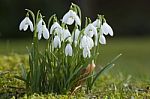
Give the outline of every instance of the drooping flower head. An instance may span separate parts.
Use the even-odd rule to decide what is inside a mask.
[[[83,48],[83,57],[85,58],[89,57],[90,59],[91,55],[90,50],[88,47],[84,47],[86,48]]]
[[[37,25],[38,37],[39,41],[40,40],[42,36],[42,34],[44,38],[47,39],[49,38],[49,32],[45,24],[45,23],[42,18],[41,18]]]
[[[90,23],[91,24],[87,24],[89,25],[85,28],[84,34],[92,38],[94,35],[95,37],[95,44],[97,47],[98,37],[96,26],[95,28],[94,25]]]
[[[108,35],[109,33],[112,37],[113,35],[113,31],[111,27],[109,26],[111,25],[108,25],[103,15],[98,15],[98,18],[92,23],[95,28],[96,26],[98,33],[99,37],[98,35],[99,39],[99,42],[102,44],[106,44],[106,39],[104,35]],[[97,38],[97,40],[98,40],[98,39]]]
[[[104,35],[102,35],[104,34],[100,35],[99,42],[102,44],[106,44],[106,39]]]
[[[69,10],[63,17],[62,22],[69,25],[72,25],[74,22],[75,20],[76,24],[78,24],[80,26],[81,26],[81,22],[79,16],[76,14],[77,13],[72,10]]]
[[[22,21],[19,26],[19,30],[21,31],[22,30],[26,31],[28,28],[29,26],[30,28],[30,29],[33,33],[34,27],[33,29],[33,24],[27,15]]]
[[[101,29],[102,29],[102,33],[106,35],[111,34],[109,35],[113,36],[113,31],[111,27],[109,27],[111,26],[107,24],[106,21],[102,24]]]
[[[92,39],[93,38],[91,38],[88,36],[84,35],[81,40],[80,44],[80,48],[82,48],[89,47],[87,48],[92,49],[93,46],[94,48],[94,43]]]
[[[61,46],[61,42],[60,37],[56,35],[54,38],[54,48],[58,48],[56,47],[60,48]]]
[[[65,55],[68,56],[72,56],[73,52],[71,44],[70,43],[66,45],[65,50]]]
[[[84,34],[90,37],[93,37],[93,35],[97,35],[97,31],[95,27],[94,28],[93,24],[88,24],[88,25],[85,29]]]

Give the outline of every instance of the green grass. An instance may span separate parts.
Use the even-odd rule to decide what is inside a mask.
[[[135,97],[139,99],[148,97],[149,99],[150,97],[150,93],[148,88],[150,85],[150,71],[149,73],[150,67],[150,38],[138,38],[134,39],[130,38],[115,38],[107,40],[107,45],[102,45],[101,49],[100,50],[100,54],[99,58],[97,62],[97,68],[106,64],[112,59],[119,54],[122,53],[122,56],[114,63],[116,64],[114,68],[113,68],[102,76],[99,79],[96,83],[96,86],[90,94],[84,94],[84,92],[80,92],[78,93],[74,96],[71,97],[74,98],[84,98],[82,99],[93,97],[105,98],[109,97],[112,99],[128,98]],[[27,67],[28,65],[28,57],[26,47],[31,45],[31,40],[2,40],[4,41],[0,41],[0,98],[3,97],[8,97],[6,93],[9,93],[9,96],[20,95],[25,92],[19,90],[23,90],[19,88],[24,88],[24,84],[14,78],[15,75],[19,75],[20,73],[19,64],[24,63]],[[58,98],[65,99],[69,97],[66,95],[58,95],[52,94],[46,95],[40,94],[42,95],[33,94],[35,95],[30,96],[30,98],[35,99],[39,98],[40,99],[48,97],[52,99]],[[44,47],[43,46],[45,45],[44,41],[41,41],[41,51]],[[26,99],[26,95],[21,96],[25,99]],[[126,86],[123,85],[128,85]]]
[[[102,46],[99,53],[100,53],[100,56],[98,61],[97,62],[98,64],[103,66],[104,65],[108,62],[114,57],[121,53],[122,53],[122,55],[118,61],[116,63],[115,70],[116,70],[123,73],[128,75],[129,74],[134,75],[139,77],[144,75],[146,76],[150,75],[150,71],[149,73],[150,67],[150,61],[149,63],[150,55],[150,38],[134,38],[136,39],[128,38],[122,38],[116,39],[118,38],[112,38],[114,39],[109,39],[106,45],[102,45]],[[9,55],[10,53],[27,54],[27,50],[26,47],[29,47],[31,44],[31,40],[2,40],[4,41],[0,41],[0,54],[3,55]],[[45,45],[44,41],[41,41],[41,50],[42,50],[44,45]]]
[[[102,64],[104,64],[110,60],[111,58],[120,53],[122,53],[122,55],[118,61],[116,63],[116,67],[114,68],[114,72],[116,72],[116,71],[124,73],[126,75],[130,75],[130,73],[133,77],[141,79],[143,77],[141,76],[148,77],[150,80],[150,71],[149,73],[150,67],[150,61],[149,63],[150,55],[150,39],[148,38],[141,38],[143,39],[137,38],[139,39],[123,39],[113,40],[109,40],[108,44],[102,48],[102,55],[100,57],[99,62],[100,60],[99,65],[102,61]]]

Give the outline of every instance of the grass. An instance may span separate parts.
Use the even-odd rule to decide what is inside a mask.
[[[80,92],[78,93],[74,96],[71,97],[74,98],[84,98],[82,99],[89,98],[97,97],[100,98],[109,98],[113,99],[128,98],[136,97],[137,98],[150,98],[149,85],[150,87],[150,71],[149,73],[150,67],[150,61],[149,63],[150,55],[150,39],[148,38],[120,38],[118,39],[115,38],[107,40],[107,45],[102,45],[101,49],[100,50],[100,56],[98,61],[97,62],[97,68],[106,64],[114,57],[121,53],[123,54],[120,58],[120,59],[116,61],[116,64],[114,68],[100,77],[96,84],[96,86],[90,94],[84,94],[84,92]],[[23,83],[15,79],[14,76],[15,75],[20,73],[19,64],[24,63],[27,67],[28,63],[28,58],[27,53],[26,46],[30,46],[31,42],[31,40],[2,40],[4,41],[0,41],[0,98],[5,97],[13,97],[11,96],[17,97],[19,97],[15,95],[22,95],[23,91],[24,85]],[[65,95],[54,95],[56,94],[42,95],[34,94],[29,97],[33,99],[40,98],[40,99],[48,97],[51,99],[60,98],[65,99],[69,97]],[[45,46],[44,45],[44,41],[41,41],[41,46]],[[21,97],[25,99],[28,97],[25,95]],[[9,95],[5,94],[9,92]]]

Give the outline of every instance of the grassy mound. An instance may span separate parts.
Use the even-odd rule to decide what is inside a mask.
[[[21,70],[20,69],[19,65],[23,63],[23,65],[24,63],[27,69],[28,67],[28,56],[26,55],[10,54],[12,55],[0,55],[0,99],[10,98],[15,99],[17,96],[17,98],[26,99],[28,98],[33,99],[43,99],[47,98],[48,99],[66,99],[70,98],[72,99],[76,98],[78,99],[97,98],[103,98],[101,99],[108,98],[112,99],[129,98],[137,99],[144,98],[150,98],[150,95],[149,82],[143,81],[136,79],[134,79],[131,75],[125,76],[120,73],[118,75],[114,74],[113,76],[113,72],[112,72],[105,74],[99,78],[100,79],[96,82],[95,86],[92,91],[87,94],[83,91],[84,89],[84,85],[82,89],[77,91],[74,95],[70,96],[69,93],[66,95],[58,95],[50,93],[46,94],[36,94],[36,93],[31,95],[26,93],[28,92],[25,90],[25,86],[23,82],[15,78],[16,75],[20,75]]]

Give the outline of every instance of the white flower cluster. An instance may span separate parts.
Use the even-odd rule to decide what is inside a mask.
[[[76,11],[70,9],[63,17],[62,20],[62,24],[60,25],[56,20],[51,26],[49,31],[47,27],[46,26],[44,21],[41,17],[40,20],[37,24],[38,25],[34,28],[32,23],[28,16],[20,23],[19,29],[22,30],[26,31],[29,25],[31,31],[37,31],[38,35],[38,39],[40,40],[42,36],[46,39],[49,39],[50,36],[53,35],[53,44],[54,48],[61,48],[63,42],[65,42],[66,46],[64,52],[66,56],[72,56],[73,54],[73,50],[72,45],[74,44],[75,47],[79,46],[82,51],[83,49],[83,56],[84,58],[91,57],[91,52],[90,52],[92,48],[98,46],[98,42],[102,44],[106,44],[105,34],[106,35],[110,34],[109,35],[113,36],[113,32],[112,28],[108,25],[105,19],[103,19],[97,18],[93,23],[91,22],[83,29],[82,30],[77,27],[81,27],[81,20],[78,15]],[[73,31],[74,32],[70,32],[67,26],[68,25],[73,25],[71,24],[75,24],[75,28],[76,27]],[[37,30],[34,30],[35,29]]]

